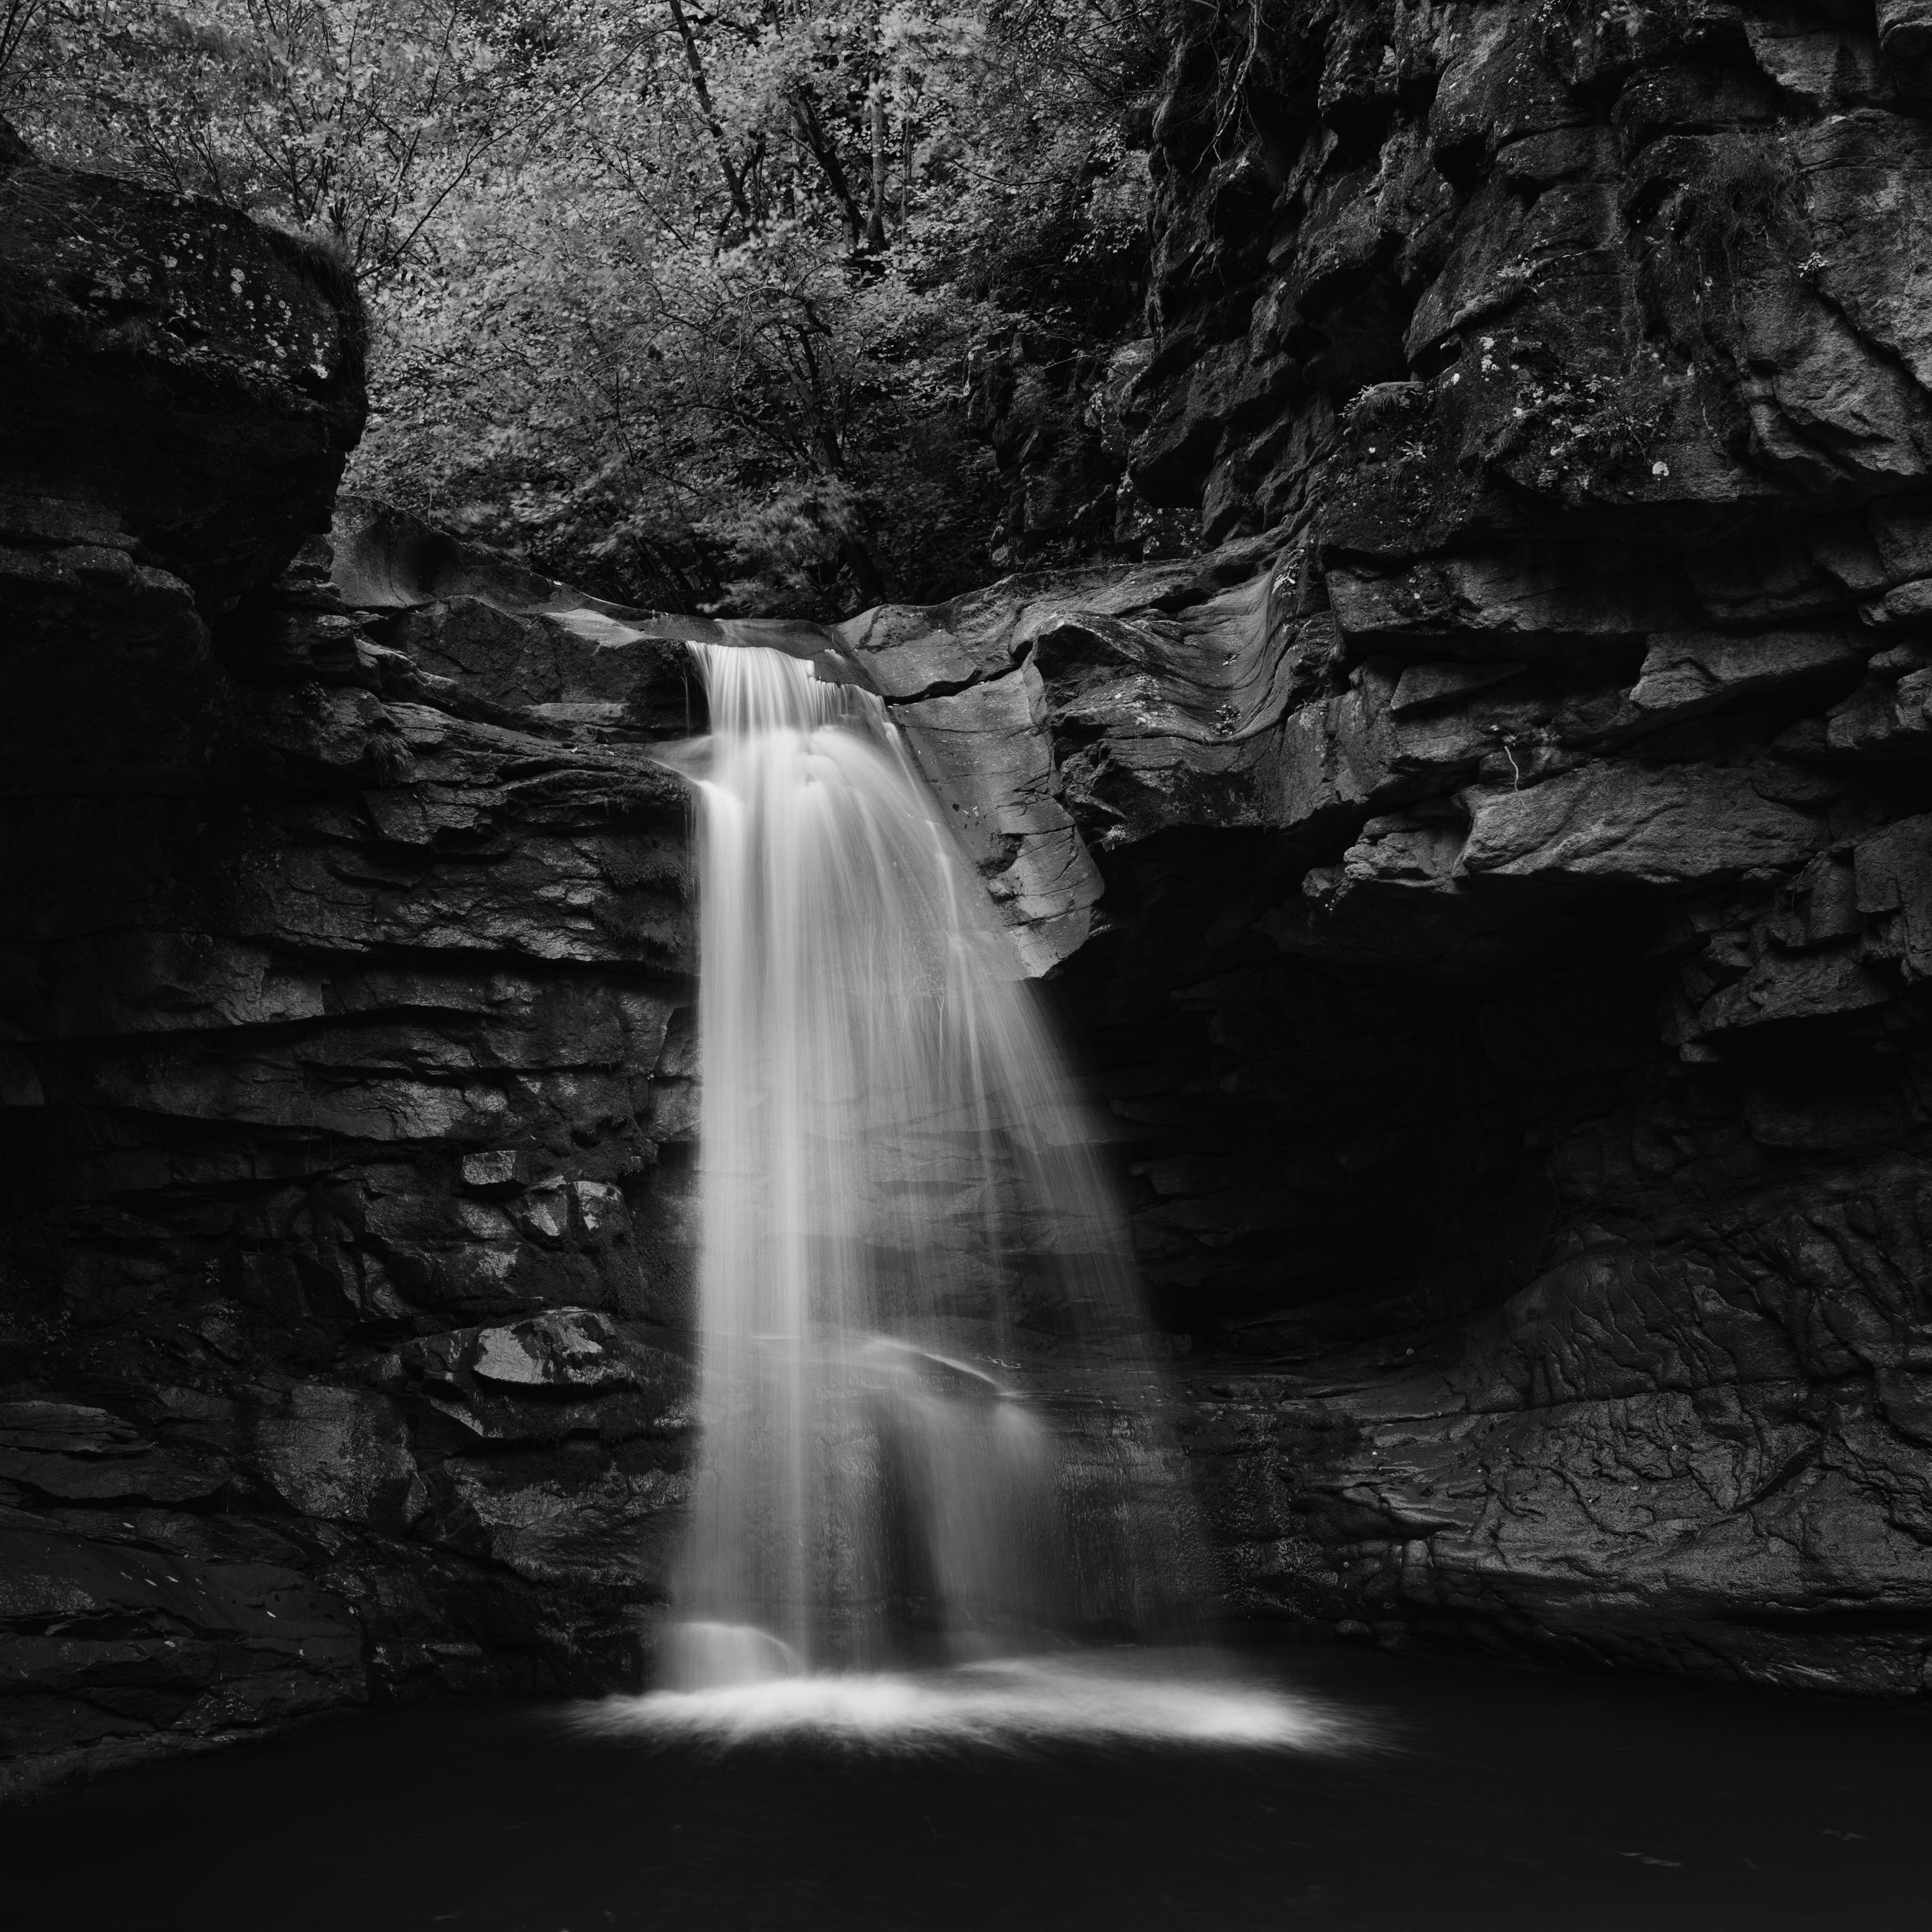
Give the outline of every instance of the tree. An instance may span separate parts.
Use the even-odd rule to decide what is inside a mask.
[[[964,373],[974,341],[1021,327],[1076,338],[1133,326],[1142,170],[1121,139],[1126,108],[1158,70],[1159,38],[1124,0],[969,0],[954,10],[899,0],[46,0],[16,61],[15,107],[29,136],[63,159],[122,168],[334,238],[365,286],[376,327],[373,421],[352,478],[520,550],[548,568],[636,600],[832,614],[887,594],[944,595],[985,574],[998,481],[964,427]]]
[[[26,130],[56,159],[132,171],[166,186],[329,236],[364,280],[383,280],[402,267],[447,203],[496,156],[555,119],[604,76],[592,62],[568,73],[535,73],[520,36],[524,15],[473,0],[44,0],[23,33],[16,84]]]

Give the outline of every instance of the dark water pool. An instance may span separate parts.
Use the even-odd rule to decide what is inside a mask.
[[[0,1816],[0,1920],[13,1932],[382,1932],[401,1928],[493,1932],[926,1928],[1320,1928],[1322,1932],[1717,1932],[1790,1927],[1924,1932],[1932,1928],[1932,1721],[1918,1711],[1318,1650],[1286,1653],[1262,1667],[1372,1729],[1375,1746],[1339,1754],[1071,1744],[906,1757],[768,1742],[719,1754],[681,1744],[571,1736],[542,1706],[458,1702],[346,1722],[298,1737],[148,1769]]]

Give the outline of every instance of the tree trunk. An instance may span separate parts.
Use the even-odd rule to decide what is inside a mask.
[[[844,218],[850,247],[857,249],[865,222],[835,148],[826,134],[808,90],[801,86],[791,94],[795,139],[812,154]]]
[[[854,580],[864,608],[872,608],[890,600],[893,594],[893,581],[864,538],[855,533],[842,538],[839,548],[842,559]]]
[[[668,0],[670,10],[683,46],[694,95],[710,131],[718,162],[733,208],[748,230],[754,224],[742,179],[731,162],[728,138],[713,106],[701,53],[681,0]]]
[[[867,247],[874,253],[882,252],[887,244],[884,215],[887,176],[886,115],[882,81],[875,79],[870,92],[868,102],[871,152],[871,203],[866,235]]]

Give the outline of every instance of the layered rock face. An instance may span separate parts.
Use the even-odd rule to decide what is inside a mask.
[[[663,1594],[658,1528],[682,1482],[691,940],[684,798],[645,747],[687,723],[674,653],[605,654],[544,620],[365,584],[357,613],[331,587],[328,510],[362,414],[359,309],[328,260],[212,207],[41,166],[15,150],[0,178],[5,673],[0,890],[0,1733],[16,1778],[30,1779],[423,1686],[608,1686],[637,1670],[636,1618]]]
[[[1923,47],[1895,10],[1682,4],[1601,9],[1348,4],[1296,9],[1184,47],[1157,128],[1160,248],[1133,476],[1144,496],[1198,514],[1208,539],[1274,532],[1146,586],[1044,585],[1027,629],[1062,804],[1098,862],[1104,932],[1064,969],[1134,1132],[1143,1248],[1168,1321],[1199,1336],[1196,1432],[1250,1612],[1388,1636],[1444,1630],[1691,1670],[1908,1693],[1922,1683],[1932,1618],[1924,975],[1932,899],[1932,634]]]
[[[1140,1254],[1163,1322],[1189,1338],[1181,1426],[1228,1562],[1227,1612],[1305,1633],[1511,1642],[1702,1673],[1909,1693],[1922,1682],[1928,1594],[1923,1036],[1906,931],[1924,914],[1927,820],[1889,766],[1828,754],[1833,732],[1886,697],[1886,639],[1769,688],[1726,690],[1735,638],[1646,640],[1624,690],[1471,660],[1363,661],[1353,686],[1296,707],[1288,694],[1297,620],[1270,620],[1269,577],[1221,584],[1254,559],[1240,550],[1132,579],[1012,587],[1012,669],[899,708],[936,778],[966,812],[1009,830],[1010,872],[1041,860],[1028,928],[1035,945],[1088,935],[1058,976],[1130,1160]],[[1514,736],[1571,706],[1595,712],[1540,774],[1503,780]],[[1647,718],[1643,699],[1690,691],[1675,725]],[[1444,702],[1411,708],[1396,693],[1439,679]],[[1032,784],[986,792],[1026,751]]]

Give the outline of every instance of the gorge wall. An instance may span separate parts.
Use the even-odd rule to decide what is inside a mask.
[[[1183,51],[1159,131],[1158,338],[1134,473],[1154,501],[1198,500],[1207,537],[1277,524],[1266,699],[1230,692],[1220,796],[1138,829],[1214,759],[1069,746],[1069,798],[1087,798],[1121,932],[1084,965],[1150,1136],[1142,1223],[1156,1278],[1234,1316],[1257,1372],[1209,1381],[1196,1441],[1227,1473],[1254,1604],[1398,1633],[1451,1628],[1693,1671],[1910,1693],[1924,1681],[1928,1600],[1924,1018],[1926,580],[1931,568],[1924,27],[1908,8],[1342,8],[1266,38],[1231,115],[1228,47]],[[1170,1072],[1126,1042],[1157,986],[1192,1015],[1198,1052]],[[1216,890],[1198,827],[1256,827]],[[1072,735],[1104,701],[1091,670],[1061,700]]]
[[[1011,382],[988,406],[1022,506],[1124,454],[1113,542],[1149,558],[1011,580],[952,604],[772,633],[885,696],[1078,1038],[1110,1117],[1234,1622],[1305,1634],[1484,1643],[1756,1681],[1914,1695],[1932,1649],[1932,1394],[1925,978],[1932,969],[1932,322],[1930,39],[1912,8],[1342,4],[1230,16],[1180,44],[1154,132],[1156,253],[1147,338],[1087,361],[1091,396]],[[692,964],[685,802],[649,747],[702,722],[674,644],[366,505],[317,535],[360,409],[354,314],[322,260],[214,211],[44,168],[0,154],[0,350],[40,376],[3,396],[8,652],[0,1127],[8,1142],[0,1394],[0,1690],[16,1764],[98,1764],[421,1686],[587,1688],[625,1680],[662,1588],[686,1458]]]
[[[326,528],[340,467],[362,421],[358,310],[327,258],[209,206],[39,166],[16,148],[0,157],[1,592],[8,704],[0,712],[0,1734],[17,1781],[220,1737],[416,1686],[592,1689],[635,1676],[638,1614],[662,1595],[661,1541],[684,1455],[683,1308],[691,942],[685,799],[644,747],[686,724],[680,652],[610,653],[463,603],[358,615],[331,590]]]
[[[1293,8],[1202,29],[1178,50],[1156,132],[1153,337],[1120,352],[1134,505],[1197,518],[1210,556],[1141,575],[1043,586],[1012,624],[1063,809],[1094,856],[1092,936],[1061,973],[1134,1148],[1141,1249],[1168,1324],[1195,1336],[1190,1429],[1249,1614],[1394,1641],[1431,1630],[1706,1673],[1911,1693],[1924,1682],[1928,1606],[1924,1042],[1926,584],[1930,581],[1924,25],[1906,7],[1677,5]]]

